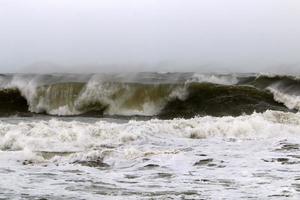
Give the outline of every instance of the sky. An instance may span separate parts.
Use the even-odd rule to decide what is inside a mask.
[[[24,1],[16,0],[0,0],[0,73],[29,72],[45,73],[54,72],[81,73],[99,72],[130,71],[186,71],[209,72],[245,72],[300,73],[300,0],[294,0],[28,0]]]

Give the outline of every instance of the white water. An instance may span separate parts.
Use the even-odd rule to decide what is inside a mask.
[[[158,120],[140,121],[119,121],[73,118],[65,120],[49,119],[9,118],[0,120],[0,198],[9,199],[37,199],[41,198],[54,199],[201,199],[241,199],[245,198],[264,199],[299,199],[300,185],[300,114],[267,111],[261,114],[255,114],[236,117],[201,117],[190,119]],[[107,164],[89,167],[85,163],[92,163],[99,160]]]

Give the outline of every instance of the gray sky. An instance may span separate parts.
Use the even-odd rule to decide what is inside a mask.
[[[75,72],[128,71],[198,71],[247,72],[251,71],[288,72],[295,72],[300,73],[300,0],[294,0],[93,0],[0,0],[0,72]]]

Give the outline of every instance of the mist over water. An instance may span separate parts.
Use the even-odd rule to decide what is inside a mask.
[[[118,0],[104,1],[60,0],[44,1],[31,0],[24,2],[5,0],[0,2],[0,21],[1,27],[0,44],[0,72],[45,73],[59,72],[70,73],[84,73],[136,71],[178,71],[217,72],[221,73],[246,72],[298,73],[300,60],[299,56],[300,48],[299,34],[300,6],[299,1],[289,0],[237,1],[233,0],[223,1],[218,0],[206,1],[200,1],[192,0],[188,1],[172,0],[158,1]]]

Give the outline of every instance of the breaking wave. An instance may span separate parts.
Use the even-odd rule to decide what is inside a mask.
[[[163,118],[169,118],[203,116],[207,115],[218,116],[249,114],[268,110],[291,111],[300,110],[300,81],[297,77],[273,75],[275,76],[248,74],[230,74],[226,75],[183,73],[167,73],[163,74],[153,73],[140,73],[138,74],[103,74],[81,75],[65,74],[31,75],[16,74],[10,75],[1,75],[0,80],[0,104],[0,112],[2,116],[20,114],[29,114],[36,113],[63,116],[81,115],[94,116],[157,116]]]

